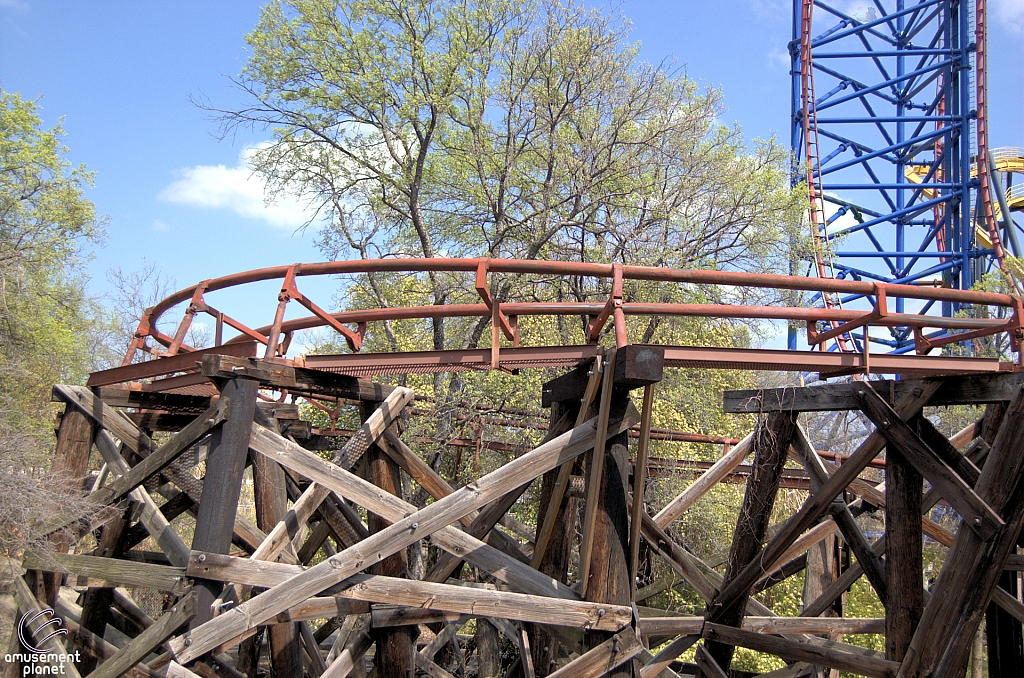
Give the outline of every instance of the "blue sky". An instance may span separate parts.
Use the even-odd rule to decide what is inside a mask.
[[[313,246],[313,233],[294,233],[303,220],[301,204],[262,205],[262,187],[243,165],[246,148],[267,138],[261,130],[218,141],[216,125],[187,100],[190,95],[203,95],[224,108],[240,101],[223,76],[237,74],[247,59],[244,37],[258,22],[259,3],[220,0],[201,2],[42,2],[34,0],[0,0],[0,86],[29,98],[41,97],[42,115],[48,126],[63,116],[71,160],[97,172],[96,186],[89,194],[101,213],[109,215],[109,243],[97,252],[91,267],[93,293],[106,292],[106,271],[117,266],[127,271],[141,268],[145,257],[182,287],[202,279],[251,268],[322,259]],[[744,0],[649,2],[623,2],[621,12],[631,19],[645,59],[652,61],[675,57],[693,79],[723,88],[727,110],[722,121],[737,121],[748,136],[788,135],[789,81],[786,45],[790,38],[791,4],[786,0]],[[990,123],[992,145],[1024,145],[1024,0],[990,0]],[[273,290],[269,291],[266,313],[272,313]]]

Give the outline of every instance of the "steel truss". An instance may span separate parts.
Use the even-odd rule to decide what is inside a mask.
[[[992,218],[985,165],[972,174],[974,160],[986,154],[984,59],[984,0],[969,4],[950,0],[873,0],[850,16],[839,3],[810,0],[794,0],[792,57],[792,149],[801,166],[793,172],[793,184],[808,183],[813,252],[808,273],[813,276],[970,289],[995,264],[1001,265],[1004,252]],[[931,302],[909,305],[896,300],[896,313],[915,312],[952,317],[963,309],[962,303]],[[893,328],[884,336],[871,335],[869,339],[903,351],[912,349],[913,337],[906,329]],[[858,303],[863,295],[821,293],[815,299],[826,308]],[[860,350],[864,333],[845,335]],[[975,228],[973,212],[980,199],[980,224]],[[790,333],[790,348],[796,348],[795,332]]]

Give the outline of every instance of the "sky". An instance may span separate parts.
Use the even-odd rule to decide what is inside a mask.
[[[128,273],[153,264],[180,288],[204,279],[253,268],[323,259],[313,244],[315,233],[296,230],[305,220],[304,204],[286,201],[265,206],[262,184],[248,169],[244,160],[252,147],[270,137],[265,130],[247,130],[220,140],[217,124],[189,100],[201,96],[226,109],[242,101],[226,78],[239,72],[248,58],[244,37],[258,22],[260,3],[224,0],[151,2],[0,0],[0,87],[38,101],[47,127],[63,119],[70,160],[96,172],[95,186],[87,195],[108,218],[108,239],[90,264],[90,291],[99,296],[109,293],[108,271],[119,268]],[[628,0],[617,7],[633,24],[633,39],[640,42],[642,58],[654,62],[674,58],[695,81],[722,88],[726,109],[721,121],[739,124],[748,137],[789,136],[789,83],[787,46],[791,31],[791,3],[786,0],[696,0],[652,1]],[[990,121],[992,146],[1024,144],[1024,0],[990,0]],[[272,316],[277,288],[269,287],[260,314]],[[328,306],[328,290],[315,297]]]

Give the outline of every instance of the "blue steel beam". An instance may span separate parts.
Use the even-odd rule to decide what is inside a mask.
[[[820,239],[834,249],[832,275],[890,282],[924,282],[968,289],[991,264],[992,251],[977,242],[970,212],[978,193],[971,172],[973,113],[971,104],[973,57],[973,17],[960,0],[872,0],[869,14],[853,16],[841,8],[841,0],[794,0],[792,56],[792,148],[801,165],[793,170],[794,184],[806,179],[809,167],[823,202],[833,206],[818,226]],[[816,100],[803,73],[804,59],[809,59],[810,85],[820,93]],[[805,124],[824,145],[804,139]],[[940,312],[951,315],[960,309],[947,303]],[[896,343],[911,341],[907,336],[895,336]],[[843,298],[840,303],[856,303],[859,298]],[[802,45],[810,44],[809,54],[802,54]],[[804,22],[810,4],[811,22]],[[843,240],[839,247],[830,244],[837,238]]]

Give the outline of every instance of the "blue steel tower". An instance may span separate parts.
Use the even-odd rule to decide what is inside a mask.
[[[806,182],[810,202],[808,211],[812,253],[805,263],[807,275],[884,282],[971,288],[994,264],[1002,266],[1003,252],[988,193],[987,163],[975,161],[987,154],[985,119],[984,0],[867,0],[853,11],[848,2],[794,0],[792,59],[792,148],[798,165],[794,170],[793,185]],[[871,334],[869,340],[899,352],[913,349],[913,337],[904,333]],[[889,311],[951,316],[960,310],[952,304],[906,308],[902,299]],[[814,301],[827,307],[874,304],[874,299],[818,294]],[[835,350],[862,350],[864,331],[844,335],[831,348]],[[796,348],[796,335],[790,330],[790,348]]]

